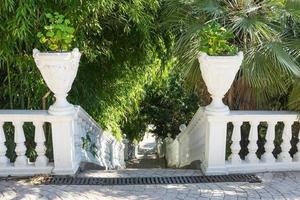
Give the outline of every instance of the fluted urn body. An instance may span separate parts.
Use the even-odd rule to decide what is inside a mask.
[[[229,113],[229,108],[224,104],[222,100],[224,96],[230,88],[239,69],[242,63],[243,59],[243,52],[239,52],[236,56],[210,56],[205,53],[201,53],[198,58],[200,64],[200,68],[203,79],[207,87],[212,99],[212,101],[209,105],[205,107],[206,114],[217,115],[225,115]]]
[[[54,104],[50,106],[48,112],[53,115],[66,115],[73,114],[75,111],[74,106],[67,101],[66,97],[68,96],[68,92],[70,91],[78,70],[81,54],[76,47],[72,52],[67,52],[43,53],[36,49],[33,50],[33,56],[36,64],[42,75],[42,76],[50,90],[54,93],[56,100]]]

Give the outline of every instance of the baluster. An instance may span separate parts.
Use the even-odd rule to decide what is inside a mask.
[[[75,149],[76,153],[75,153],[77,161],[78,162],[80,163],[83,157],[84,148],[83,150],[82,145],[82,129],[81,122],[82,124],[82,119],[78,116],[75,120],[75,136],[74,134]]]
[[[26,153],[25,138],[24,132],[23,130],[23,126],[24,122],[20,121],[14,121],[13,124],[15,128],[15,135],[14,137],[16,145],[15,151],[17,156],[16,160],[14,164],[17,167],[22,167],[27,165],[27,158],[25,154]]]
[[[86,138],[85,125],[86,127],[85,123],[86,124],[85,120],[82,118],[80,120],[80,126],[79,124],[80,132],[80,136],[79,147],[81,148],[79,148],[81,152],[81,157],[85,155],[85,151],[86,151],[83,147],[82,149],[83,145],[83,143],[82,138]]]
[[[278,156],[278,161],[283,162],[291,162],[292,160],[291,155],[290,157],[289,151],[291,148],[291,143],[290,143],[292,136],[292,129],[291,129],[293,122],[289,121],[285,121],[287,122],[284,122],[284,127],[282,137],[283,141],[280,147],[281,147],[281,152]]]
[[[7,149],[5,145],[5,141],[6,141],[3,127],[4,123],[4,122],[1,121],[0,124],[0,167],[3,166],[8,166],[9,162],[9,160],[6,156],[6,153]]]
[[[88,134],[90,131],[90,126],[88,121],[86,121],[84,129],[85,130],[85,134]]]
[[[299,129],[298,136],[297,151],[297,152],[294,156],[294,158],[293,156],[294,161],[299,162],[300,160],[300,131]]]
[[[86,125],[87,123],[83,118],[82,123],[82,132],[85,137],[86,131]]]
[[[249,152],[247,156],[246,157],[246,161],[250,163],[257,163],[259,161],[257,157],[256,152],[258,148],[257,144],[258,136],[258,128],[259,122],[255,121],[251,121],[250,123],[251,129],[250,127],[249,139],[248,150]]]
[[[129,154],[128,156],[129,152],[128,146],[129,144],[129,140],[127,139],[125,134],[123,135],[123,139],[122,141],[124,145],[124,159],[127,160],[129,159]],[[159,158],[161,155],[160,148],[157,148]],[[160,143],[158,139],[157,145],[160,145]]]
[[[264,147],[265,147],[265,152],[262,156],[262,161],[269,163],[274,163],[275,161],[275,159],[273,153],[272,153],[275,147],[274,143],[275,135],[275,127],[277,123],[278,122],[273,121],[269,121],[268,124],[267,132],[266,137],[266,143]]]
[[[240,121],[235,121],[237,122],[233,122],[233,130],[232,139],[232,143],[230,147],[232,152],[229,158],[229,160],[231,163],[232,164],[237,164],[241,163],[241,159],[239,155],[239,153],[241,149],[240,143],[241,137],[241,125],[244,123]]]
[[[46,151],[45,140],[46,142],[43,126],[44,123],[41,121],[34,121],[33,123],[35,127],[35,133],[36,151],[38,156],[37,157],[35,162],[35,166],[39,167],[43,167],[47,166],[48,162],[48,158],[45,155]]]
[[[116,162],[115,163],[116,155],[115,151],[116,153],[115,148],[115,141],[110,138],[111,142],[110,140],[110,156],[111,160],[110,158],[111,164],[111,168],[115,168]]]
[[[79,147],[80,150],[81,146],[82,139],[81,136],[82,138],[81,134],[82,130],[81,132],[81,121],[83,121],[79,118],[78,117],[75,121],[75,136],[74,134],[75,138],[74,136],[76,151]]]
[[[102,137],[100,139],[100,158],[102,162],[105,167],[106,171],[108,168],[108,166],[106,158],[106,150],[105,152],[106,145],[106,141],[104,136],[102,134]]]
[[[81,120],[80,129],[80,138],[87,138],[85,137],[87,136],[86,133],[85,129],[86,123],[84,119],[83,119]],[[82,139],[81,139],[80,146],[82,147],[83,143]],[[82,148],[81,149],[82,153],[83,153],[86,151]]]
[[[80,134],[81,137],[85,137],[85,127],[84,129],[85,125],[85,121],[82,119],[81,118],[81,123],[80,128],[81,132],[80,130],[81,134],[80,132],[81,136]]]

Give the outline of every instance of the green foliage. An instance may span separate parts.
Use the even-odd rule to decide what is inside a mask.
[[[177,134],[180,123],[187,123],[197,108],[196,97],[185,92],[182,85],[184,81],[178,73],[170,67],[170,51],[171,49],[188,76],[188,81],[200,92],[205,90],[200,74],[196,59],[202,44],[199,35],[206,24],[214,22],[234,33],[234,44],[245,53],[245,61],[237,79],[235,92],[241,97],[230,102],[230,96],[239,96],[229,93],[227,100],[232,108],[240,108],[240,102],[252,102],[255,98],[255,106],[261,101],[261,107],[285,109],[288,102],[299,108],[299,80],[295,78],[299,73],[298,59],[300,54],[299,9],[297,2],[285,1],[240,1],[198,0],[193,1],[171,0],[163,0],[164,10],[160,10],[161,0],[137,0],[133,1],[101,0],[79,1],[75,0],[57,1],[38,1],[32,0],[24,1],[6,0],[0,3],[0,92],[0,109],[47,109],[54,99],[53,94],[46,96],[49,92],[31,57],[33,48],[44,48],[44,44],[51,49],[48,42],[41,44],[36,36],[38,31],[52,24],[62,23],[60,28],[50,29],[42,34],[48,39],[53,35],[49,30],[55,33],[59,30],[72,35],[76,34],[76,40],[72,46],[78,47],[83,54],[78,74],[69,97],[70,102],[81,105],[104,128],[112,131],[117,138],[121,139],[122,131],[130,135],[132,139],[139,139],[148,122],[155,125],[157,135],[164,136],[168,133]],[[6,123],[6,134],[9,158],[14,159],[13,127]],[[51,132],[47,124],[47,155],[51,158]],[[27,142],[28,154],[33,160],[36,155],[34,151],[35,143]],[[27,139],[33,141],[34,135],[32,128],[25,132]],[[49,19],[45,13],[62,13],[66,16],[56,18],[55,14]],[[75,26],[74,32],[61,27],[73,27],[66,19],[70,19]],[[61,44],[57,44],[58,50],[66,48]],[[265,103],[271,100],[276,103]],[[289,95],[288,99],[282,98]]]
[[[183,86],[184,81],[178,71],[171,71],[169,77],[159,84],[155,84],[150,88],[148,90],[147,95],[142,105],[142,112],[147,116],[149,124],[153,124],[156,128],[152,131],[158,136],[164,138],[170,133],[174,137],[180,133],[179,127],[182,123],[187,125],[192,118],[199,107],[199,98],[193,93],[187,93]]]
[[[154,130],[147,130],[155,133],[158,137],[165,138],[169,132],[174,137],[180,132],[178,127],[182,124],[188,124],[199,107],[198,105],[199,98],[193,93],[188,93],[183,86],[184,81],[178,69],[174,68],[175,64],[174,62],[169,62],[168,66],[152,83],[147,85],[146,90],[146,95],[141,103],[140,112],[134,114],[127,123],[124,124],[123,130],[131,140],[140,140],[142,139],[148,125],[150,124],[154,126]]]
[[[121,139],[123,124],[130,120],[132,115],[140,110],[140,104],[145,95],[144,85],[150,84],[164,66],[163,60],[166,54],[168,43],[168,35],[158,29],[156,22],[158,18],[160,4],[158,0],[137,0],[133,1],[101,0],[79,1],[75,0],[59,1],[40,1],[30,0],[26,1],[4,0],[0,5],[0,90],[0,109],[48,109],[54,99],[53,94],[48,95],[49,91],[44,82],[32,58],[32,49],[37,48],[42,49],[49,48],[48,43],[42,44],[36,36],[38,31],[52,24],[56,24],[55,14],[51,15],[55,21],[50,22],[45,13],[59,12],[65,16],[62,24],[67,23],[69,27],[73,27],[65,19],[69,19],[75,25],[76,41],[71,45],[79,48],[83,55],[80,64],[78,75],[69,96],[69,101],[74,104],[79,104],[104,128],[110,130],[117,138]],[[7,131],[6,134],[9,157],[14,159],[14,150],[13,131]],[[51,159],[52,153],[50,128],[47,124],[47,156]],[[35,159],[34,142],[28,142],[27,146],[31,151],[27,153],[31,158]],[[24,134],[29,141],[34,141],[34,131],[30,130]],[[47,31],[42,32],[46,38]],[[52,29],[53,33],[59,29]],[[11,130],[14,128],[7,127]]]
[[[246,0],[248,1],[214,0],[197,0],[193,1],[171,0],[164,0],[162,24],[166,31],[171,31],[175,38],[175,43],[173,49],[174,55],[179,59],[179,63],[185,74],[187,83],[192,89],[197,90],[201,98],[207,98],[205,88],[202,80],[197,59],[198,51],[208,44],[198,39],[201,32],[207,25],[205,24],[218,23],[227,30],[233,31],[234,36],[234,40],[229,40],[230,44],[237,46],[239,50],[243,51],[245,59],[240,71],[231,89],[225,99],[232,109],[287,109],[289,103],[283,99],[287,96],[291,96],[290,100],[295,106],[295,101],[299,104],[299,100],[291,100],[292,97],[298,96],[290,94],[295,86],[296,80],[300,75],[299,59],[300,49],[299,42],[300,6],[300,2],[291,0],[281,1],[270,0],[266,1]]]
[[[202,29],[200,33],[200,37],[201,43],[200,51],[206,52],[208,55],[215,56],[230,55],[234,55],[238,52],[238,48],[233,44],[232,44],[234,37],[234,36],[233,32],[227,30],[218,23],[210,23],[205,26]]]
[[[70,20],[65,18],[65,16],[58,13],[59,12],[54,12],[53,14],[49,13],[45,14],[48,19],[50,24],[44,26],[44,33],[40,32],[37,33],[37,37],[38,37],[41,44],[45,44],[48,48],[54,51],[66,51],[70,49],[73,41],[75,40],[75,38],[74,34],[75,30],[71,25],[71,24]]]

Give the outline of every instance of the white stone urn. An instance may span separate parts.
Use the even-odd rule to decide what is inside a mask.
[[[224,105],[222,100],[224,96],[230,88],[237,73],[242,63],[243,59],[243,52],[239,52],[236,56],[210,56],[205,53],[200,53],[198,60],[199,60],[201,73],[204,81],[212,98],[212,102],[204,108],[206,113],[212,115],[224,115],[229,114],[229,110],[228,106]]]
[[[50,90],[54,93],[56,100],[54,104],[50,106],[48,112],[53,115],[69,115],[74,113],[75,109],[73,105],[68,102],[66,98],[68,95],[68,93],[71,89],[74,80],[77,74],[81,54],[78,49],[79,48],[74,48],[72,52],[41,52],[35,48],[33,51],[33,56],[36,64],[42,75],[42,76]]]

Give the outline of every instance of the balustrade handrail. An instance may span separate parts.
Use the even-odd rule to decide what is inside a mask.
[[[103,132],[102,128],[99,125],[84,109],[80,106],[75,106],[76,114],[78,115],[75,117],[80,117],[84,119],[92,124],[101,132]]]
[[[0,121],[4,121],[7,122],[15,120],[25,121],[23,122],[37,121],[52,122],[60,120],[66,120],[74,118],[71,116],[57,116],[49,115],[47,110],[0,110]]]
[[[183,137],[191,131],[192,131],[193,128],[196,127],[197,123],[199,123],[199,121],[203,118],[204,110],[202,107],[199,107],[197,111],[191,120],[188,124],[187,126],[183,131],[178,134],[176,138],[180,141]]]
[[[120,146],[121,142],[116,139],[112,134],[107,131],[103,130],[99,125],[83,108],[79,106],[75,106],[77,122],[79,126],[84,126],[83,129],[79,129],[80,133],[75,136],[77,138],[76,142],[76,146],[78,154],[83,156],[83,158],[78,157],[79,160],[87,161],[96,164],[103,166],[107,169],[112,168],[124,168],[124,156],[122,157],[118,151],[123,151],[123,147],[118,149],[114,149]],[[91,154],[91,152],[81,153],[81,138],[86,138],[88,132],[90,137],[93,141],[94,145],[96,145],[99,153],[96,157]],[[80,123],[84,123],[83,125]]]
[[[227,115],[206,115],[208,129],[206,132],[206,137],[208,141],[205,148],[206,154],[203,165],[204,170],[206,174],[241,173],[288,170],[296,170],[300,169],[299,167],[300,153],[299,155],[300,145],[298,141],[297,146],[298,153],[291,153],[292,145],[291,141],[293,133],[292,131],[292,127],[294,123],[299,121],[298,113],[290,111],[252,111],[244,110],[242,111],[232,111]],[[267,142],[263,143],[264,151],[259,157],[257,153],[259,149],[259,125],[262,123],[266,123],[264,139]],[[241,141],[246,138],[250,142],[244,147],[248,150],[244,158],[240,154],[242,148]],[[280,152],[274,153],[276,137],[280,137],[283,141],[279,143],[280,148]],[[245,122],[249,123],[248,135],[246,136],[242,134],[242,126]],[[229,148],[230,152],[228,159],[226,159],[226,146],[229,145],[228,141],[231,141]],[[279,122],[283,123],[281,134],[276,131],[280,127],[276,126]],[[232,123],[232,130],[231,134],[228,134],[228,123]],[[293,136],[299,137],[297,134]]]
[[[48,114],[48,112],[44,110],[0,110],[0,171],[0,175],[27,175],[45,173],[51,173],[53,168],[53,164],[49,162],[48,158],[46,156],[45,135],[45,131],[43,125],[48,122],[52,123],[58,120],[61,121],[71,121],[70,117],[63,117],[63,116],[58,119]],[[24,126],[25,123],[31,123],[34,128],[34,142],[36,143],[35,150],[37,154],[36,158],[33,162],[29,162],[28,158],[26,154],[27,146],[25,145],[26,141]],[[12,123],[13,129],[13,138],[16,145],[14,150],[16,154],[16,160],[12,163],[6,156],[6,151],[8,150],[6,146],[6,141],[4,125],[6,123]]]
[[[84,109],[79,106],[75,106],[75,112],[68,115],[50,115],[47,110],[0,110],[0,176],[17,175],[52,174],[75,174],[82,162],[92,162],[106,168],[120,168],[124,167],[123,145],[118,141],[111,134],[107,134],[101,127]],[[38,155],[34,162],[29,162],[26,152],[26,140],[24,128],[24,123],[32,123],[34,136],[34,140],[37,145],[35,149]],[[14,133],[13,136],[16,144],[15,151],[17,156],[16,161],[11,162],[6,156],[7,151],[5,133],[4,127],[5,123],[12,123]],[[45,135],[44,125],[48,122],[51,128],[54,163],[49,163],[46,156]],[[82,145],[87,141],[91,144],[86,148]],[[97,157],[93,157],[96,150]],[[93,151],[88,149],[93,147]],[[89,138],[86,136],[89,132]]]
[[[230,111],[230,115],[219,115],[221,116],[215,115],[213,116],[207,115],[207,119],[210,121],[228,121],[232,122],[237,121],[245,121],[243,122],[250,121],[258,121],[262,122],[273,121],[279,121],[292,120],[296,121],[299,120],[299,115],[297,112],[289,111],[254,111],[242,110],[240,111]]]
[[[77,117],[79,117],[83,118],[87,121],[91,123],[99,132],[100,133],[105,137],[108,139],[112,140],[116,140],[115,139],[112,135],[113,134],[106,132],[108,131],[103,130],[101,126],[80,106],[78,105],[76,106],[75,107],[75,108],[77,112]]]
[[[199,107],[197,111],[190,122],[189,123],[187,127],[180,128],[180,132],[176,137],[174,140],[170,137],[170,135],[164,140],[165,142],[165,155],[167,162],[168,166],[172,167],[176,166],[177,167],[183,167],[190,164],[193,160],[194,159],[199,160],[199,158],[203,155],[200,153],[193,154],[192,151],[195,149],[197,152],[197,149],[201,143],[201,139],[202,135],[197,133],[197,130],[195,133],[195,129],[199,124],[204,125],[203,123],[205,118],[204,117],[205,115],[203,107]]]
[[[296,137],[300,138],[300,133],[295,133],[291,130],[299,131],[295,125],[299,120],[299,116],[297,112],[287,111],[253,111],[243,110],[231,111],[227,114],[217,115],[213,115],[205,112],[203,108],[199,108],[186,128],[182,130],[180,134],[174,140],[169,137],[166,141],[167,149],[167,163],[173,166],[182,167],[200,159],[202,171],[206,174],[246,173],[253,172],[275,171],[286,170],[300,170],[300,141],[295,144],[292,141],[292,137]],[[263,136],[265,141],[263,154],[259,156],[257,154],[259,147],[259,126],[264,123],[265,136]],[[240,154],[242,147],[241,140],[246,137],[249,142],[245,147],[249,151],[244,159]],[[274,153],[275,145],[275,137],[281,137],[282,141],[280,144],[276,144],[280,146],[280,152]],[[246,136],[242,134],[242,125],[249,122],[249,134]],[[226,153],[229,147],[230,153],[226,158]],[[228,123],[232,124],[229,129]],[[283,124],[278,127],[278,123]],[[175,157],[176,153],[180,157]],[[291,152],[289,151],[295,149]]]

